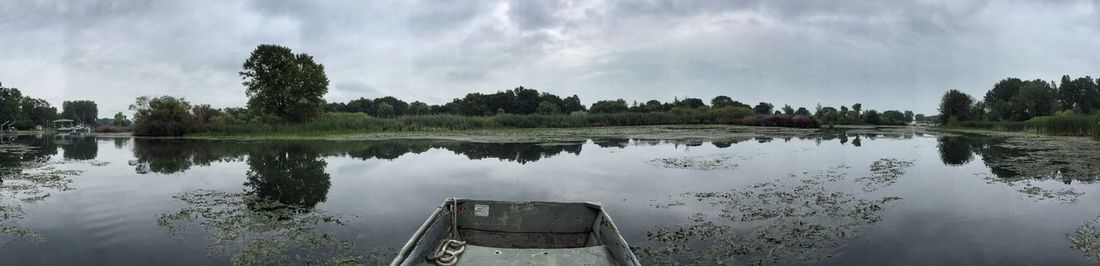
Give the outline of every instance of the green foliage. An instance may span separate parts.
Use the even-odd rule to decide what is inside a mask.
[[[113,117],[112,121],[112,125],[120,127],[124,127],[129,126],[133,123],[129,120],[126,115],[121,112],[117,112]]]
[[[806,116],[810,116],[812,115],[809,110],[804,107],[799,107],[794,113],[794,115]]]
[[[548,115],[551,114],[555,114],[560,113],[560,109],[557,104],[555,104],[550,101],[542,101],[538,106],[537,110],[538,114]]]
[[[957,90],[951,90],[943,95],[939,108],[940,116],[948,120],[946,121],[966,121],[971,120],[971,111],[974,100],[971,96]]]
[[[788,115],[793,115],[795,111],[795,109],[789,105],[784,105],[784,107],[782,109],[783,114]]]
[[[80,123],[95,125],[98,114],[97,104],[95,102],[88,100],[76,100],[74,101],[64,101],[62,105],[63,110],[60,116],[63,118],[76,120]]]
[[[756,114],[760,114],[765,115],[772,114],[772,111],[774,107],[771,103],[761,102],[758,104],[753,108]]]
[[[412,115],[427,115],[431,113],[431,108],[426,104],[422,102],[418,101],[415,101],[411,103],[410,102],[407,114]]]
[[[970,121],[958,123],[952,126],[990,130],[1016,132],[1022,131],[1052,135],[1067,136],[1091,136],[1096,137],[1100,132],[1100,115],[1064,115],[1060,116],[1051,116],[1037,117],[1026,121],[1012,122],[980,121]]]
[[[195,118],[191,111],[192,107],[185,99],[168,96],[164,96],[157,98],[150,98],[144,96],[137,98],[135,104],[130,106],[130,110],[134,111],[134,135],[139,136],[181,136],[195,130],[198,126]]]
[[[627,112],[628,108],[626,102],[621,99],[612,101],[608,100],[598,101],[592,105],[590,111],[593,113],[614,113]]]
[[[240,74],[246,87],[246,93],[249,98],[248,104],[249,108],[261,112],[275,115],[284,119],[292,121],[308,121],[323,112],[324,103],[323,96],[327,91],[329,81],[324,72],[324,66],[313,61],[313,57],[304,53],[294,54],[289,48],[282,46],[265,44],[257,47],[243,65],[243,70]]]
[[[879,124],[882,122],[879,114],[878,111],[874,110],[870,110],[864,113],[864,121],[869,124]]]

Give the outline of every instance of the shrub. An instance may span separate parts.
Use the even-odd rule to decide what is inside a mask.
[[[163,96],[158,98],[139,97],[134,105],[129,106],[131,110],[135,111],[134,118],[134,135],[141,136],[181,136],[192,131],[196,128],[195,120],[191,112],[191,104],[182,98],[177,98],[169,96]]]

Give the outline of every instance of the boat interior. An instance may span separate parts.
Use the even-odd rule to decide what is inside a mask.
[[[456,199],[457,216],[453,217],[450,208],[452,201],[445,202],[414,239],[414,245],[399,265],[435,265],[428,258],[441,242],[454,237],[450,232],[457,228],[459,241],[465,241],[464,251],[458,256],[457,265],[636,265],[637,261],[619,234],[610,218],[598,204],[585,203],[529,202],[510,202]],[[452,224],[457,220],[457,227]]]

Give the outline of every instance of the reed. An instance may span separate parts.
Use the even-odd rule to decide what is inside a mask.
[[[327,113],[318,118],[308,122],[298,123],[283,122],[262,118],[240,119],[236,118],[216,119],[214,122],[194,130],[193,134],[208,135],[258,135],[271,134],[316,135],[351,132],[426,131],[465,130],[504,128],[558,128],[612,126],[667,125],[682,124],[721,124],[792,127],[818,127],[816,120],[807,117],[775,116],[770,115],[756,116],[745,116],[741,112],[685,111],[684,112],[650,113],[615,113],[593,114],[584,113],[543,115],[523,115],[505,114],[489,116],[430,115],[416,116],[403,116],[395,118],[380,118],[361,113]]]
[[[1063,115],[1061,116],[1051,116],[1037,117],[1026,121],[1018,122],[967,121],[956,123],[949,126],[1013,132],[1030,132],[1050,135],[1063,136],[1091,136],[1100,140],[1100,115]]]

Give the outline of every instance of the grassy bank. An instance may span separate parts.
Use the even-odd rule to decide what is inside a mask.
[[[1059,136],[1090,136],[1100,141],[1100,115],[1071,115],[1069,116],[1051,116],[1037,117],[1026,121],[1014,122],[969,121],[955,123],[946,127],[950,128],[955,128],[978,129],[1011,132],[1026,132]]]
[[[817,121],[806,117],[776,116],[750,116],[735,118],[718,114],[701,112],[680,114],[670,113],[622,113],[600,114],[546,115],[513,115],[509,114],[490,116],[427,115],[423,116],[405,116],[394,118],[379,118],[360,113],[327,113],[312,121],[301,123],[275,122],[251,122],[213,123],[202,127],[189,134],[201,136],[234,135],[317,135],[372,132],[433,131],[470,130],[512,128],[560,128],[624,126],[660,125],[712,124],[812,128],[818,127]]]

